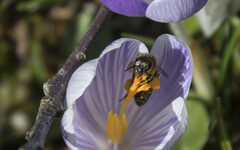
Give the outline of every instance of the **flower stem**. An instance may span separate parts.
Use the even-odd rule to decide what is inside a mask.
[[[58,72],[50,79],[44,84],[43,88],[45,96],[42,98],[38,113],[34,124],[31,130],[26,134],[27,143],[20,147],[19,149],[34,150],[44,149],[44,144],[45,138],[54,119],[56,117],[60,116],[65,109],[66,105],[64,100],[67,84],[72,74],[82,63],[86,58],[85,54],[90,48],[90,47],[95,40],[97,36],[110,18],[112,14],[112,12],[103,6],[101,6],[92,24],[86,33],[80,41],[74,50],[68,58],[62,68],[60,68]]]
[[[228,137],[227,132],[225,127],[223,118],[221,114],[221,99],[219,98],[217,98],[217,112],[219,131],[220,139],[221,149],[224,150],[232,150],[232,146],[231,142]]]
[[[231,37],[224,50],[224,54],[223,55],[221,68],[219,77],[218,82],[218,88],[220,89],[224,88],[224,82],[226,78],[228,68],[230,61],[232,57],[232,54],[235,49],[237,42],[239,38],[240,32],[240,20],[238,18],[234,18],[232,22],[234,23],[233,26],[234,26],[234,30]]]

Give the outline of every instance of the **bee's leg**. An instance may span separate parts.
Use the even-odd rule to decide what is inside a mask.
[[[155,77],[154,77],[152,81],[152,82],[149,83],[153,90],[159,89],[160,87],[160,82],[159,78]]]
[[[131,79],[127,80],[124,86],[124,88],[128,91],[129,91],[133,81],[134,80]],[[124,97],[119,100],[120,101],[124,100],[127,96],[128,92]]]
[[[128,94],[128,93],[118,101],[120,102],[126,98]]]
[[[159,77],[159,75],[160,75],[158,71],[156,71],[154,75],[154,77]]]
[[[124,86],[124,87],[128,92],[133,82],[132,78],[131,80],[130,78],[129,80],[127,80]]]

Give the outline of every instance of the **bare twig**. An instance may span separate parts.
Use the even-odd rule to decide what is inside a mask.
[[[24,150],[22,149],[31,150],[38,150],[44,148],[44,144],[45,138],[52,123],[55,117],[62,113],[65,109],[65,92],[67,84],[72,74],[76,68],[80,66],[80,65],[86,58],[85,54],[89,49],[92,44],[99,33],[111,16],[112,12],[103,6],[102,6],[99,11],[95,19],[87,32],[78,44],[61,69],[50,79],[44,84],[43,88],[45,95],[41,100],[41,102],[37,116],[34,124],[31,130],[26,134],[27,143],[18,149]]]

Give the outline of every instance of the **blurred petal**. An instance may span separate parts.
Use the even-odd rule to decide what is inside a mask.
[[[220,26],[225,19],[226,18],[232,13],[232,9],[230,12],[229,9],[231,4],[233,4],[233,1],[237,2],[237,1],[233,0],[216,0],[218,1],[213,0],[209,0],[209,1],[204,8],[200,10],[198,14],[197,12],[197,17],[199,24],[201,27],[205,36],[208,38],[210,38]],[[240,1],[238,1],[238,2],[238,6],[240,6]]]
[[[176,22],[189,17],[196,13],[197,12],[206,4],[207,0],[154,0],[148,7],[146,11],[146,17],[147,17],[155,21],[166,22]]]
[[[129,139],[131,142],[128,147],[128,149],[135,150],[153,150],[168,149],[175,144],[177,140],[181,137],[184,132],[187,125],[187,112],[184,100],[183,98],[179,97],[174,101],[166,107],[164,109],[147,120],[142,125],[142,126],[135,130],[135,132],[134,136]]]
[[[117,48],[104,54],[99,60],[97,65],[96,74],[91,83],[85,90],[83,94],[75,103],[73,126],[74,126],[77,146],[84,149],[91,149],[95,147],[95,149],[105,149],[100,146],[108,144],[103,144],[107,142],[106,132],[106,128],[107,118],[108,111],[113,110],[114,112],[118,112],[121,106],[119,100],[127,93],[124,90],[124,85],[127,80],[132,77],[132,73],[125,71],[129,63],[141,52],[148,53],[147,48],[140,42],[136,40],[129,39],[125,39],[125,41]],[[108,46],[105,50],[110,50]],[[109,45],[113,47],[115,46]]]
[[[145,14],[148,4],[142,0],[101,0],[102,3],[108,8],[114,12],[120,14],[127,16],[145,16]]]

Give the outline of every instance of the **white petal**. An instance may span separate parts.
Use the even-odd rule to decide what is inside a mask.
[[[73,119],[73,111],[74,110],[70,109],[66,111],[65,112],[62,118],[61,123],[61,131],[65,142],[68,147],[72,150],[78,150],[76,143],[74,129],[72,123],[71,123]]]
[[[121,38],[117,40],[116,40],[107,46],[101,54],[99,58],[100,58],[104,55],[110,51],[117,49],[120,47],[121,47],[121,46],[124,42],[133,40],[135,39],[125,38]],[[139,53],[148,53],[148,50],[146,46],[142,43],[140,43],[139,50],[138,48]]]
[[[95,73],[97,65],[98,59],[95,59],[88,62],[87,62],[82,65],[77,69],[76,70],[71,77],[68,84],[66,92],[66,97],[67,107],[70,108],[77,98],[79,98],[87,87],[91,82],[93,78],[95,75]]]

